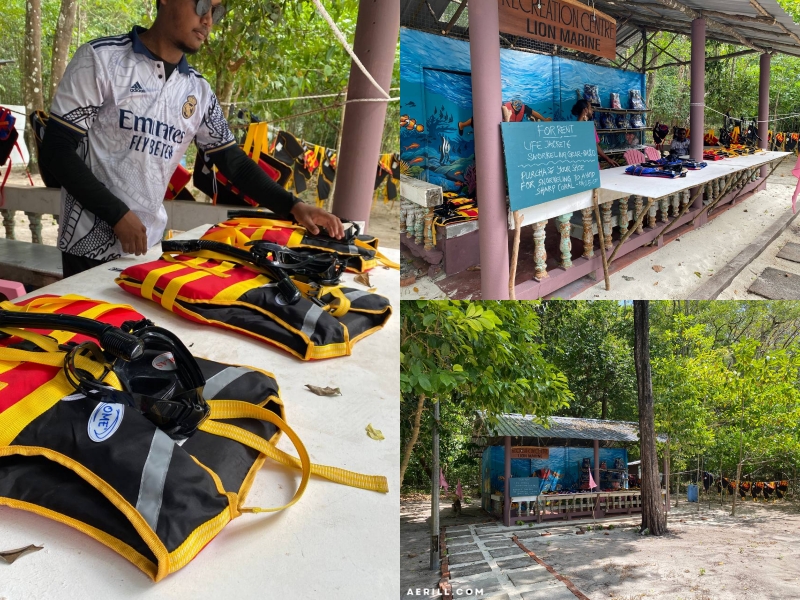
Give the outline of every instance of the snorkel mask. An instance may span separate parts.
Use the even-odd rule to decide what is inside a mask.
[[[127,405],[136,410],[174,439],[182,439],[191,436],[208,416],[210,409],[203,396],[205,379],[195,359],[177,336],[146,319],[124,322],[120,328],[82,317],[59,314],[21,313],[0,310],[0,328],[19,327],[69,331],[92,337],[98,341],[71,342],[58,346],[65,354],[63,370],[67,379],[76,391],[94,400]],[[88,357],[103,366],[103,371],[98,378],[75,364],[78,356]],[[119,391],[103,382],[110,371],[118,377],[123,389]]]

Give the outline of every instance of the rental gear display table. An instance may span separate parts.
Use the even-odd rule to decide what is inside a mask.
[[[385,475],[389,481],[388,495],[338,485],[313,476],[304,496],[294,507],[273,515],[242,515],[227,526],[187,567],[156,584],[118,554],[74,529],[35,514],[0,506],[0,551],[36,544],[45,549],[23,556],[11,565],[0,564],[0,596],[15,600],[149,597],[154,598],[259,598],[306,597],[348,599],[362,595],[384,598],[396,597],[399,590],[397,551],[399,544],[399,436],[399,272],[378,266],[369,273],[371,286],[391,301],[394,313],[384,328],[356,344],[351,356],[304,363],[281,350],[235,333],[191,323],[149,301],[128,294],[113,282],[121,270],[133,264],[155,260],[162,254],[157,246],[144,256],[120,259],[40,289],[29,296],[75,294],[131,306],[151,320],[177,334],[196,356],[223,362],[252,366],[276,375],[289,424],[303,440],[313,461],[365,473]],[[278,506],[292,497],[300,474],[268,460],[256,477],[247,503],[254,506]],[[320,397],[307,390],[304,385],[340,388],[341,396]],[[205,225],[178,236],[182,239],[196,239],[209,228]],[[372,440],[364,430],[370,424],[386,437],[381,441]],[[354,274],[347,273],[341,278],[349,287],[365,287],[354,283]],[[289,439],[282,439],[277,447],[294,454]],[[399,260],[399,250],[387,250],[390,259]]]
[[[728,176],[743,170],[764,165],[787,156],[788,152],[763,152],[755,154],[724,159],[719,161],[707,161],[707,167],[694,171],[689,171],[686,177],[678,177],[671,179],[633,176],[625,173],[625,166],[600,170],[600,187],[598,191],[598,202],[602,204],[632,195],[657,199],[699,186],[724,176]],[[543,221],[567,213],[575,212],[592,206],[592,191],[587,191],[518,211],[524,218],[522,226]],[[512,229],[515,223],[509,212],[509,225]]]

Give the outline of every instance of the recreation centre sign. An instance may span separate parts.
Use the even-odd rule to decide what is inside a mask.
[[[613,18],[574,0],[499,0],[499,27],[501,32],[571,48],[614,60],[616,53],[616,23]]]

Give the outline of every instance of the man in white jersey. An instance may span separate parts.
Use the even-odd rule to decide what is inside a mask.
[[[128,34],[95,40],[81,46],[72,58],[54,96],[49,123],[40,156],[42,167],[52,173],[63,187],[59,240],[65,277],[127,254],[141,255],[160,242],[167,220],[163,199],[168,182],[192,140],[206,156],[243,193],[282,216],[291,216],[315,235],[322,226],[335,238],[343,237],[342,221],[326,211],[306,204],[269,178],[237,145],[210,84],[187,63],[185,55],[196,53],[226,10],[217,0],[157,0],[158,15],[149,31],[137,26]]]

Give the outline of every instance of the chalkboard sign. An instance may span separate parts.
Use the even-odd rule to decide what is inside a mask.
[[[501,124],[511,211],[519,210],[599,187],[600,181],[594,122],[518,122]]]
[[[540,491],[540,478],[536,477],[511,477],[510,493],[511,497],[534,496],[539,495]]]

